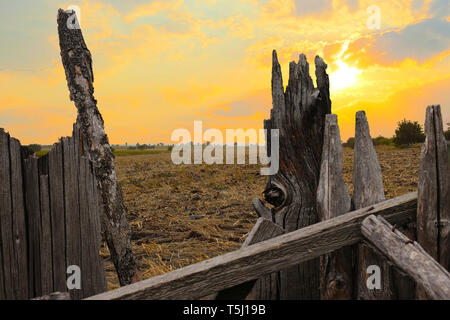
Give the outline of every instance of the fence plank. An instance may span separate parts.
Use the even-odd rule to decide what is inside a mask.
[[[53,276],[52,253],[52,240],[50,208],[49,187],[49,179],[48,175],[40,175],[40,209],[41,213],[40,220],[41,226],[40,241],[39,239],[40,244],[41,266],[40,264],[41,276],[40,280],[41,282],[42,295],[47,295],[53,292]]]
[[[28,234],[28,260],[29,282],[29,288],[30,298],[42,295],[41,280],[41,263],[40,242],[41,238],[40,221],[41,214],[40,211],[40,197],[38,169],[38,161],[36,157],[30,156],[29,158],[24,160],[24,168],[25,194],[26,200],[25,204],[27,216]]]
[[[218,291],[249,281],[259,278],[266,274],[275,272],[333,251],[347,245],[355,244],[362,239],[361,230],[361,221],[372,214],[385,215],[388,221],[400,225],[414,220],[417,207],[417,193],[411,193],[406,195],[393,199],[328,220],[249,246],[245,248],[146,280],[92,297],[88,299],[186,299],[193,299],[203,297]]]
[[[22,162],[21,148],[20,143],[17,139],[11,138],[10,141],[11,178],[12,207],[13,211],[13,228],[14,268],[13,273],[14,279],[13,283],[14,287],[14,295],[15,299],[29,299],[28,280],[27,242],[26,229],[26,223],[24,202]]]
[[[449,235],[450,231],[450,188],[449,173],[450,175],[447,148],[443,131],[442,116],[440,106],[430,106],[427,108],[425,126],[426,140],[421,152],[421,158],[419,174],[418,191],[417,232],[418,241],[429,254],[445,268],[448,270],[450,266],[450,239]],[[426,298],[421,288],[418,288],[418,298]]]
[[[231,288],[226,289],[219,292],[216,297],[216,300],[244,300],[250,295],[250,300],[266,300],[273,299],[271,300],[279,299],[279,288],[280,282],[279,273],[276,272],[271,274],[266,275],[259,279],[243,283]],[[260,242],[276,237],[285,233],[283,229],[270,220],[263,218],[259,218],[241,247],[244,248],[254,244]]]
[[[65,219],[66,242],[66,261],[67,267],[74,265],[81,268],[81,250],[80,217],[79,209],[78,178],[78,172],[74,139],[73,137],[63,138],[64,162],[64,187],[65,207],[66,221]],[[82,295],[81,289],[73,289],[70,291],[72,299],[80,299]]]
[[[351,210],[351,199],[348,192],[348,188],[343,179],[342,168],[343,156],[342,149],[342,145],[338,123],[336,114],[326,115],[325,125],[324,142],[322,156],[321,171],[317,194],[317,208],[320,220],[323,221],[334,218]],[[345,247],[327,255],[321,256],[321,299],[352,299],[353,295],[353,270],[352,247]]]
[[[409,238],[397,230],[382,217],[376,217],[372,214],[362,222],[362,234],[379,250],[392,261],[402,270],[408,274],[419,284],[423,287],[430,298],[450,300],[450,273],[436,261],[416,242],[411,242]]]
[[[10,177],[10,163],[9,140],[9,134],[5,133],[3,129],[0,129],[0,210],[0,231],[1,235],[0,248],[0,261],[3,268],[0,268],[0,299],[13,299],[13,291],[12,293],[13,283],[12,270],[13,266],[12,262],[14,253],[13,248],[12,225],[12,207],[11,200]]]
[[[66,255],[65,228],[65,215],[64,192],[63,154],[62,142],[55,144],[51,151],[49,153],[49,171],[51,223],[52,236],[53,278],[53,289],[56,291],[63,292],[67,291],[66,278],[66,263],[65,259]]]

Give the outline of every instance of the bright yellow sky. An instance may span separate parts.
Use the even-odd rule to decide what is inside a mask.
[[[76,118],[76,109],[70,101],[63,68],[60,61],[56,24],[57,9],[77,5],[81,10],[81,24],[86,42],[94,59],[95,93],[112,144],[169,142],[172,131],[178,128],[192,129],[194,120],[202,120],[205,128],[260,129],[271,108],[270,86],[272,49],[277,49],[286,85],[288,64],[303,52],[312,63],[316,54],[322,56],[329,66],[333,112],[338,114],[343,140],[353,135],[355,111],[366,110],[373,135],[392,136],[397,122],[405,118],[423,123],[426,105],[441,104],[445,122],[450,122],[450,19],[448,0],[314,0],[109,0],[80,1],[34,0],[20,0],[3,4],[0,13],[0,36],[3,42],[0,57],[0,125],[24,143],[52,144],[61,136],[70,135],[72,124]],[[367,23],[372,14],[366,9],[375,4],[380,12],[380,29],[369,28]]]

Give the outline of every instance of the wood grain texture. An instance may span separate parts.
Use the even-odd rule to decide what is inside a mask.
[[[398,267],[409,275],[419,284],[424,288],[427,294],[431,299],[450,300],[450,273],[429,255],[417,242],[413,242],[398,230],[393,230],[393,226],[386,221],[383,217],[378,217],[371,215],[362,222],[362,233],[369,241]]]
[[[445,268],[449,271],[450,265],[450,181],[450,174],[447,147],[443,131],[443,124],[440,106],[429,106],[426,112],[425,131],[426,139],[421,151],[421,157],[418,182],[418,201],[417,224],[417,235],[418,241],[425,250],[437,261]],[[423,299],[427,298],[422,288],[418,288],[417,291],[418,298]]]
[[[40,270],[41,268],[40,276],[42,295],[47,295],[53,292],[53,274],[52,251],[52,240],[50,208],[49,187],[49,180],[48,175],[40,175],[40,210],[41,214],[40,216],[41,230],[39,244],[40,242],[40,263],[41,261]]]
[[[12,299],[14,298],[12,290],[13,286],[12,278],[13,258],[12,216],[11,192],[10,173],[10,169],[9,134],[5,133],[3,129],[0,129],[0,223],[1,249],[0,258],[2,263],[2,267],[0,271],[0,299]]]
[[[442,118],[440,106],[429,106],[426,113],[425,132],[427,137],[421,153],[421,159],[419,175],[418,192],[418,212],[417,225],[418,241],[426,251],[447,269],[450,267],[449,255],[450,245],[449,239],[450,225],[450,199],[449,188],[450,184],[447,148],[443,130]]]
[[[121,187],[118,183],[114,162],[114,157],[110,147],[108,137],[105,132],[103,119],[97,106],[97,102],[94,96],[92,58],[91,54],[87,47],[80,29],[67,27],[67,21],[74,13],[59,9],[57,18],[59,41],[62,61],[70,94],[70,100],[74,102],[78,112],[76,126],[79,130],[82,139],[80,143],[81,155],[86,155],[94,163],[96,177],[98,184],[100,201],[98,202],[103,206],[101,219],[102,227],[112,260],[118,273],[119,280],[122,285],[131,283],[136,273],[136,265],[132,250],[130,229],[127,219],[127,212],[123,202]]]
[[[281,68],[274,50],[272,62],[272,98],[273,106],[270,119],[264,121],[264,127],[267,131],[267,152],[270,156],[272,129],[279,129],[279,171],[274,175],[268,177],[266,189],[264,193],[265,200],[275,208],[269,209],[264,209],[261,202],[254,202],[255,208],[260,216],[265,217],[271,212],[271,220],[288,232],[293,231],[314,224],[319,221],[316,209],[316,195],[319,178],[323,139],[325,115],[331,113],[331,102],[329,96],[329,80],[326,72],[327,66],[323,60],[317,56],[315,62],[317,89],[313,83],[309,69],[309,64],[304,54],[300,55],[298,63],[292,61],[289,66],[289,81],[284,91]],[[315,259],[298,266],[293,266],[288,270],[281,271],[280,290],[280,299],[316,299],[320,298],[319,287],[319,259]]]
[[[66,266],[76,265],[81,268],[81,232],[79,208],[79,196],[78,189],[79,185],[78,180],[77,154],[75,148],[75,137],[69,137],[67,138],[63,138],[64,166],[64,186],[65,208],[65,227],[66,249]],[[73,289],[70,291],[72,299],[76,300],[82,298],[82,293],[81,289]]]
[[[27,217],[28,239],[28,260],[29,282],[29,296],[30,298],[43,295],[41,284],[41,254],[40,250],[41,230],[41,225],[40,221],[41,217],[40,206],[40,195],[39,182],[38,161],[36,157],[31,156],[24,160],[25,204]]]
[[[263,276],[262,278],[248,282],[243,283],[233,287],[220,291],[215,298],[217,300],[245,300],[247,297],[252,300],[274,300],[279,299],[279,273],[276,272],[271,274]],[[285,233],[283,229],[270,220],[263,218],[259,218],[244,242],[242,248],[276,237]]]
[[[64,184],[63,157],[63,148],[62,143],[56,143],[49,153],[49,180],[50,202],[51,221],[53,269],[53,289],[56,291],[63,292],[67,291],[66,278],[66,256],[65,225],[65,207]]]
[[[325,124],[324,143],[323,147],[320,177],[317,193],[317,208],[320,221],[331,219],[348,212],[351,210],[351,199],[348,192],[348,188],[343,179],[342,168],[343,156],[342,149],[342,145],[338,123],[336,114],[326,115]],[[353,251],[351,247],[346,247],[329,254],[322,256],[320,266],[321,274],[320,279],[321,299],[353,299]]]
[[[128,299],[196,299],[233,286],[259,278],[264,275],[278,271],[305,261],[313,259],[345,246],[357,243],[362,239],[361,230],[361,222],[371,214],[384,215],[390,222],[400,225],[414,220],[417,207],[417,193],[412,193],[393,199],[328,220],[243,248],[239,250],[152,278],[89,298],[93,300]]]
[[[383,201],[385,198],[381,168],[378,159],[372,140],[370,133],[369,125],[364,111],[358,111],[356,117],[354,160],[353,179],[354,191],[353,198],[355,209],[368,206]],[[392,286],[391,271],[387,261],[384,257],[380,256],[368,246],[363,243],[358,245],[356,250],[357,268],[356,282],[357,289],[356,294],[358,299],[365,300],[380,299],[384,300],[392,298]],[[382,271],[383,281],[381,290],[369,290],[366,285],[368,275],[367,268],[371,265],[376,265],[380,267]]]
[[[11,181],[12,214],[13,216],[12,223],[14,259],[13,262],[13,276],[14,298],[17,299],[29,299],[28,261],[27,250],[28,250],[27,239],[26,214],[25,210],[22,162],[21,148],[20,143],[17,139],[11,138],[10,143]]]

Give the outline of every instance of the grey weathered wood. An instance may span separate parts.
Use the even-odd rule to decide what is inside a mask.
[[[117,181],[117,177],[114,164],[114,158],[104,128],[104,122],[97,106],[97,102],[93,95],[94,91],[93,84],[94,79],[91,54],[87,47],[80,29],[67,27],[67,21],[74,13],[59,9],[57,18],[59,39],[62,61],[64,67],[71,100],[74,101],[78,110],[78,114],[76,126],[80,131],[82,154],[86,154],[95,166],[95,172],[100,192],[99,195],[102,207],[102,227],[112,260],[118,273],[119,280],[122,285],[131,283],[136,275],[136,265],[132,250],[130,230],[126,215],[126,208],[123,203],[121,188]]]
[[[11,179],[11,191],[13,219],[13,228],[14,268],[13,275],[14,293],[15,299],[29,299],[28,280],[28,268],[26,223],[24,202],[22,162],[21,149],[20,143],[17,139],[11,138],[10,143]]]
[[[408,274],[419,284],[424,288],[429,297],[433,299],[450,300],[450,273],[427,253],[417,242],[413,242],[398,230],[394,230],[392,225],[387,222],[383,217],[378,217],[371,215],[362,222],[362,234],[379,250],[392,261],[395,265]]]
[[[99,203],[99,192],[93,165],[92,162],[89,162],[89,167],[87,171],[87,177],[88,187],[91,191],[88,194],[88,201],[90,216],[89,214],[91,232],[93,240],[93,245],[90,252],[92,254],[91,261],[93,261],[93,267],[92,282],[94,294],[98,294],[107,290],[107,284],[105,271],[103,261],[100,255],[100,250],[102,241],[101,234],[101,223],[100,218],[102,214],[102,210],[103,206]]]
[[[291,62],[289,66],[289,83],[284,91],[281,69],[275,50],[273,56],[272,79],[272,96],[273,106],[270,120],[264,121],[264,126],[267,131],[267,153],[270,154],[271,140],[271,129],[279,129],[279,170],[277,174],[268,177],[267,185],[264,194],[266,201],[275,207],[271,211],[273,216],[272,220],[288,232],[308,226],[319,221],[316,209],[316,195],[319,179],[325,115],[331,113],[331,102],[329,96],[329,82],[326,70],[327,66],[319,56],[315,58],[317,85],[316,89],[309,73],[309,65],[305,55],[300,55],[298,63]],[[281,271],[280,290],[280,299],[316,299],[320,298],[319,287],[319,259],[315,259],[298,266],[293,266],[288,270]],[[255,208],[260,216],[267,216],[268,210],[263,210],[260,206]]]
[[[370,133],[369,125],[364,111],[359,111],[356,115],[354,161],[353,178],[354,192],[353,197],[355,209],[368,206],[383,201],[385,198],[381,168],[379,164],[376,152],[374,148]],[[357,290],[356,294],[358,299],[366,300],[377,299],[392,299],[392,294],[391,289],[392,283],[390,269],[386,259],[376,253],[363,243],[357,246],[357,251],[356,255],[357,259]],[[367,267],[371,265],[378,265],[382,271],[383,281],[381,290],[369,290],[366,285],[367,277]]]
[[[25,204],[27,217],[28,237],[28,260],[29,282],[29,291],[30,297],[43,296],[41,284],[41,261],[40,242],[41,238],[40,221],[41,216],[40,209],[40,199],[38,161],[36,157],[31,156],[24,160]],[[48,238],[49,234],[46,235]]]
[[[334,218],[351,210],[351,199],[348,192],[348,188],[343,179],[342,168],[343,157],[342,146],[337,118],[337,115],[331,114],[326,116],[325,125],[324,141],[320,177],[317,193],[317,209],[320,221],[323,221]],[[352,247],[346,247],[329,254],[321,257],[321,299],[352,299],[353,295],[353,270]]]
[[[450,268],[450,191],[449,166],[447,148],[443,130],[443,124],[440,106],[430,106],[427,108],[425,126],[426,140],[421,152],[421,158],[418,182],[418,201],[417,224],[417,233],[418,241],[427,252],[447,270]],[[422,289],[418,288],[418,298],[425,298]]]
[[[93,278],[93,264],[91,252],[94,245],[94,238],[97,238],[91,232],[89,215],[90,215],[88,199],[91,190],[88,186],[88,180],[87,182],[88,175],[89,163],[88,159],[82,158],[80,160],[79,175],[79,201],[80,227],[83,232],[83,236],[81,238],[81,250],[82,254],[81,258],[82,282],[82,296],[87,297],[94,295],[92,282]]]
[[[55,292],[44,296],[34,298],[31,300],[71,300],[71,298],[70,293],[66,292]]]
[[[53,269],[53,289],[56,291],[63,292],[67,291],[66,278],[66,259],[65,224],[64,181],[63,168],[63,149],[62,142],[55,144],[49,154],[49,178],[50,204],[51,220]]]
[[[41,230],[39,244],[40,242],[40,276],[42,295],[47,295],[53,292],[53,276],[52,253],[52,239],[51,224],[50,209],[49,186],[49,180],[48,175],[42,175],[40,178],[40,226]]]
[[[13,256],[12,219],[12,208],[11,199],[10,178],[10,163],[9,140],[9,134],[5,133],[3,129],[0,129],[0,210],[0,238],[1,236],[0,247],[1,252],[0,256],[2,268],[0,268],[0,299],[14,299],[11,289],[13,286],[12,280]]]
[[[250,299],[255,300],[262,300],[275,299],[280,298],[271,294],[272,293],[278,293],[279,279],[279,273],[277,272],[272,274],[266,275],[259,279],[243,283],[233,287],[221,291],[216,295],[216,300],[244,300],[250,295]],[[242,248],[276,237],[280,235],[284,234],[284,230],[270,220],[263,218],[259,218],[244,242]],[[269,290],[274,286],[275,286],[275,290]]]
[[[64,186],[65,210],[66,264],[68,266],[75,265],[81,268],[81,243],[79,206],[78,181],[77,155],[75,153],[75,145],[73,136],[68,138],[63,138],[64,162]],[[80,299],[82,295],[81,289],[73,289],[70,291],[73,299]]]
[[[400,225],[414,220],[417,207],[417,193],[411,193],[406,195],[346,214],[249,246],[242,249],[149,279],[92,297],[87,299],[193,299],[203,297],[218,291],[249,281],[257,279],[266,274],[272,273],[331,252],[342,247],[357,243],[362,239],[361,230],[361,222],[371,214],[384,215],[390,222]]]

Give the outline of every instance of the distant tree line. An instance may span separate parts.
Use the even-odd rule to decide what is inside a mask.
[[[395,134],[392,138],[388,138],[381,136],[372,139],[375,146],[382,145],[393,145],[399,148],[407,147],[414,144],[419,143],[424,143],[426,136],[421,125],[416,120],[415,122],[404,119],[398,123]],[[355,141],[354,137],[350,137],[343,145],[346,147],[354,148]],[[446,139],[450,139],[450,129],[449,127],[445,133]]]

